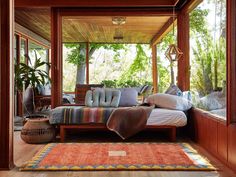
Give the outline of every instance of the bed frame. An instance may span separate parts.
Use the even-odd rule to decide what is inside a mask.
[[[66,132],[66,130],[70,129],[85,130],[108,130],[105,124],[96,124],[98,125],[91,124],[93,125],[87,124],[89,125],[60,125],[60,140],[61,142],[65,142]],[[167,129],[169,132],[170,140],[173,142],[177,141],[176,140],[176,127],[174,126],[167,126],[147,125],[146,128],[146,130],[150,130],[154,131],[158,130]]]

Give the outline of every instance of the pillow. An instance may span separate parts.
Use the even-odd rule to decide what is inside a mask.
[[[192,101],[192,96],[190,91],[184,91],[183,94],[183,98],[187,99],[188,101]]]
[[[119,104],[119,106],[124,107],[135,106],[137,105],[137,101],[138,93],[136,89],[132,88],[122,88],[118,89],[121,91],[121,96]]]
[[[152,104],[154,104],[159,107],[164,108],[178,110],[185,111],[191,108],[192,106],[192,104],[187,100],[181,97],[174,95],[165,94],[161,93],[156,93],[158,94],[150,95],[147,99],[147,103]]]
[[[89,90],[86,92],[85,101],[85,105],[89,107],[100,107],[98,106],[105,107],[118,107],[120,99],[121,92],[119,90],[111,89],[107,89],[100,88],[93,90]]]
[[[166,89],[165,94],[175,95],[179,96],[183,96],[183,92],[178,88],[179,87],[174,84],[171,84],[167,90]]]
[[[226,95],[221,92],[213,92],[208,95],[205,95],[207,96],[201,98],[198,103],[197,106],[198,107],[205,110],[212,111],[210,110],[222,109],[226,108]]]
[[[142,86],[139,92],[139,94],[142,94],[148,89],[149,85],[145,85],[143,86]]]

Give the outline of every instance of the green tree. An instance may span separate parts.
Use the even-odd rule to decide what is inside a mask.
[[[147,50],[150,50],[149,46],[140,44],[137,44],[136,47],[136,54],[135,58],[133,62],[127,71],[124,72],[118,82],[131,81],[131,80],[135,81],[141,85],[141,84],[145,83],[145,81],[149,80],[150,82],[150,74],[151,73],[147,72],[151,70],[150,58],[151,57],[146,54]]]
[[[215,6],[216,13],[215,14],[216,18],[220,18],[220,28],[218,29],[216,27],[216,23],[212,30],[209,28],[209,24],[207,20],[207,16],[209,13],[208,9],[203,10],[199,7],[192,11],[190,17],[191,39],[194,41],[192,46],[193,54],[191,75],[195,77],[191,77],[191,86],[194,90],[199,92],[203,96],[208,94],[215,90],[218,90],[223,87],[222,83],[226,78],[226,54],[225,56],[226,50],[226,44],[225,37],[224,33],[225,21],[221,19],[225,19],[225,15],[223,11],[225,0],[218,0]],[[216,36],[217,30],[221,32],[220,36]],[[220,3],[220,6],[217,4]]]
[[[84,84],[85,80],[85,76],[86,58],[86,44],[84,43],[67,43],[65,44],[64,44],[66,48],[71,49],[70,53],[68,54],[67,61],[72,64],[76,65],[77,69],[76,79],[76,83],[74,84]],[[118,51],[122,49],[126,49],[126,45],[120,44],[102,44],[90,43],[89,52],[89,58],[92,56],[95,51],[96,50],[102,47],[108,50]],[[117,51],[117,55],[119,55],[118,53]]]

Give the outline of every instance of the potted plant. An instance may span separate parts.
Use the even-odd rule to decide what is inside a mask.
[[[20,63],[15,65],[15,87],[21,101],[22,103],[24,94],[23,96],[24,91],[27,87],[31,86],[34,92],[33,94],[37,94],[39,93],[38,86],[43,86],[47,83],[52,81],[50,80],[49,73],[39,68],[46,65],[49,67],[50,67],[50,63],[46,62],[41,60],[41,58],[38,58],[37,55],[36,51],[34,51],[35,57],[35,62],[33,63],[28,55],[25,55],[30,65],[28,65],[24,63]],[[24,107],[29,116],[30,114],[25,105],[23,104]]]

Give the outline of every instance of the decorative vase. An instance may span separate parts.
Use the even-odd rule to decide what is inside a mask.
[[[55,130],[53,126],[51,124],[50,126],[49,119],[47,118],[36,118],[32,119],[28,119],[25,124],[21,132],[21,139],[27,143],[32,144],[47,143],[53,140],[55,136]]]

